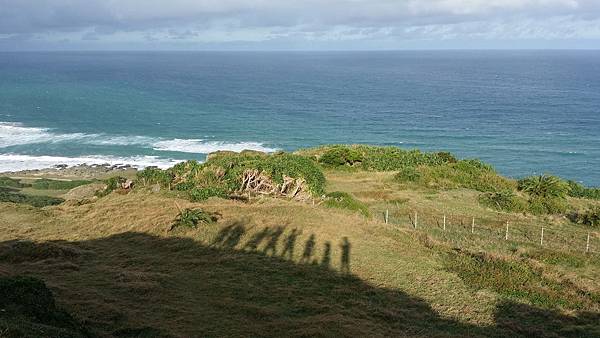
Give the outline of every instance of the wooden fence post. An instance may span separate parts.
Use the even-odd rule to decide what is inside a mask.
[[[474,216],[472,219],[471,233],[474,234],[475,220]]]
[[[446,228],[446,216],[444,213],[443,218],[443,229],[445,232]]]
[[[541,230],[541,234],[540,245],[543,246],[544,234],[544,227],[542,226]]]
[[[415,213],[415,221],[414,225],[415,229],[417,228],[418,224],[418,215],[416,211]]]
[[[385,219],[384,217],[385,221],[385,224],[388,224],[389,216],[389,211],[390,210],[386,209],[385,214]]]
[[[508,240],[509,227],[509,223],[507,220],[506,225],[505,240]]]
[[[587,235],[586,248],[586,253],[590,252],[589,251],[590,243],[590,233],[589,231]]]

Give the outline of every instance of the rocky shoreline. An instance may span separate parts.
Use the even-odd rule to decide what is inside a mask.
[[[74,166],[70,166],[63,164],[48,168],[28,170],[5,172],[0,173],[0,176],[19,177],[35,178],[38,177],[67,178],[85,178],[89,179],[94,178],[102,178],[117,173],[121,175],[135,174],[137,170],[135,167],[129,164],[94,164],[90,165],[86,163]]]

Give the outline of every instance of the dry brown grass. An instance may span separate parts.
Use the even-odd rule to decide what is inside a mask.
[[[368,218],[349,211],[323,208],[317,205],[267,198],[246,203],[216,199],[195,203],[158,193],[135,191],[127,195],[112,194],[93,203],[80,205],[68,204],[41,209],[14,204],[0,204],[0,251],[27,258],[18,262],[5,258],[0,260],[0,274],[27,274],[43,278],[55,293],[60,303],[89,325],[99,336],[108,336],[124,328],[137,329],[150,327],[175,336],[342,336],[484,336],[524,335],[529,331],[551,336],[552,332],[536,326],[537,320],[545,316],[566,327],[574,320],[558,310],[536,309],[515,303],[487,289],[475,290],[456,274],[447,270],[444,262],[448,239],[431,232],[429,238],[400,224],[384,225],[378,217]],[[352,194],[376,211],[395,206],[398,218],[408,211],[417,210],[424,214],[437,214],[444,211],[454,215],[476,215],[481,219],[496,217],[497,213],[479,206],[476,193],[465,190],[438,192],[405,190],[390,180],[390,173],[328,173],[328,191],[344,191]],[[178,208],[199,208],[221,215],[220,222],[193,230],[183,229],[168,231],[178,212]],[[583,285],[599,276],[596,264],[579,268],[560,266],[561,276]],[[35,254],[22,254],[12,246],[15,240],[27,241]],[[469,244],[476,248],[489,247],[504,255],[509,249],[483,241]],[[529,217],[512,215],[525,223]],[[523,310],[512,314],[511,306]],[[343,276],[348,269],[352,276]],[[460,238],[449,242],[459,243]]]

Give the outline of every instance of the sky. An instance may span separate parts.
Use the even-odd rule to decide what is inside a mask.
[[[303,0],[35,0],[0,0],[0,51],[23,50],[381,50],[416,49],[600,49],[600,0]]]

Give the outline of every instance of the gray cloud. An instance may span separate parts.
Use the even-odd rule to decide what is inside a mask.
[[[0,48],[10,48],[10,42],[14,40],[61,41],[93,43],[100,47],[127,41],[137,43],[145,41],[172,41],[209,44],[230,42],[287,41],[294,44],[333,40],[396,42],[425,39],[600,39],[600,1],[596,0],[332,0],[288,0],[260,0],[252,1],[230,0],[0,0]]]

